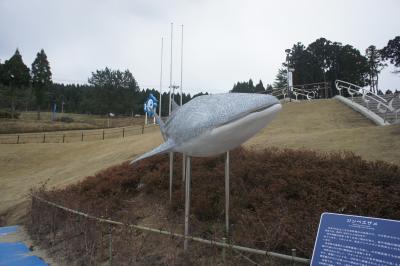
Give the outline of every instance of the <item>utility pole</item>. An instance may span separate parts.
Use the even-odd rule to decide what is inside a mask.
[[[290,78],[289,63],[290,49],[286,49],[285,51],[287,56],[286,56],[287,72],[287,91],[288,89],[287,93],[289,98],[290,103],[291,101],[290,84]]]

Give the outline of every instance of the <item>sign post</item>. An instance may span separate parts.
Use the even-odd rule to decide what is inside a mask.
[[[311,265],[400,265],[400,221],[376,218],[330,213],[323,213],[321,217],[312,257],[311,261]]]
[[[148,122],[148,118],[150,118],[154,117],[154,119],[153,121],[155,125],[155,119],[156,109],[158,105],[158,101],[151,93],[148,98],[144,104],[145,120],[145,122],[146,126]]]

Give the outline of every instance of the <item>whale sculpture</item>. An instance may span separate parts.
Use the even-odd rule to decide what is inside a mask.
[[[197,97],[184,105],[179,107],[173,102],[174,107],[173,111],[165,123],[158,117],[156,117],[163,137],[165,142],[156,148],[135,159],[130,163],[134,163],[145,158],[158,154],[173,152],[178,152],[191,157],[202,157],[215,155],[224,153],[240,145],[253,136],[262,129],[272,120],[273,120],[282,107],[278,99],[274,96],[262,94],[232,93],[224,93],[226,94],[205,95]]]
[[[185,172],[183,175],[185,182],[185,209],[184,250],[188,250],[191,173],[191,157],[200,157],[209,156],[226,153],[225,162],[225,219],[226,235],[229,236],[229,150],[238,146],[253,136],[263,128],[273,119],[282,108],[278,99],[270,95],[258,94],[232,93],[225,94],[207,95],[196,97],[184,105],[179,107],[173,102],[174,110],[164,124],[160,118],[156,116],[162,134],[165,142],[151,151],[146,153],[132,161],[132,163],[157,154],[170,153],[170,184],[169,182],[170,202],[172,197],[172,174],[173,152],[179,152],[183,154],[184,159],[182,167]]]

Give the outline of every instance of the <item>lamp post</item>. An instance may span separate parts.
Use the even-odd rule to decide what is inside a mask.
[[[289,61],[291,49],[287,49],[285,50],[286,56],[287,73],[287,91],[288,89],[287,93],[289,98],[290,103],[291,101],[291,95],[290,80]]]

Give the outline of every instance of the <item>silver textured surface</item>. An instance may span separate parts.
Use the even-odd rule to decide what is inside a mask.
[[[172,139],[177,145],[204,133],[208,130],[218,127],[245,116],[261,108],[266,108],[275,104],[279,103],[278,99],[272,96],[263,94],[233,93],[228,93],[224,94],[206,95],[197,97],[181,107],[172,114],[165,123],[165,132],[168,139]]]
[[[203,136],[212,136],[206,134],[215,129],[245,117],[254,112],[265,109],[280,103],[279,100],[274,96],[262,94],[232,93],[225,94],[205,95],[197,97],[172,112],[170,116],[164,124],[160,121],[160,126],[165,142],[158,147],[147,153],[135,159],[132,163],[137,161],[157,154],[176,151],[176,147],[181,147],[187,143],[192,141],[198,137]],[[238,134],[241,132],[231,132],[231,134]],[[208,145],[214,140],[209,140]],[[190,153],[196,153],[192,149]],[[201,149],[201,145],[197,149]],[[237,143],[239,146],[241,143]]]

